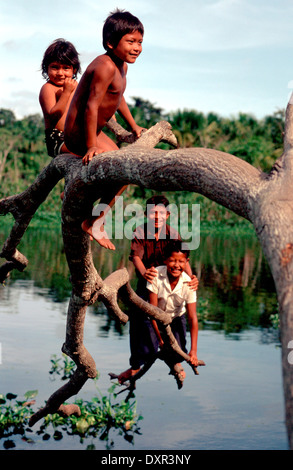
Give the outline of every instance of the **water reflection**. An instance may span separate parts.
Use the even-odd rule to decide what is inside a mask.
[[[198,310],[202,328],[206,326],[224,330],[227,334],[236,333],[251,326],[259,326],[266,327],[271,326],[271,316],[277,313],[277,300],[272,277],[256,237],[253,234],[249,236],[218,236],[208,235],[202,237],[199,248],[191,253],[190,262],[193,269],[200,281],[200,287],[198,293]],[[20,249],[29,259],[29,267],[22,273],[13,270],[10,282],[20,279],[33,279],[36,286],[47,289],[47,294],[53,302],[63,302],[70,296],[71,286],[60,230],[54,231],[29,229],[21,244]],[[135,289],[136,280],[132,263],[128,259],[130,248],[130,240],[116,240],[116,252],[111,252],[101,249],[98,244],[92,244],[94,264],[103,279],[116,269],[126,266],[131,276],[131,283]],[[123,333],[119,323],[109,318],[104,330],[105,335],[110,328],[115,328],[119,334]],[[108,315],[103,306],[98,302],[94,307],[94,312],[98,315]]]
[[[125,440],[115,436],[115,449],[288,449],[284,422],[281,368],[278,331],[271,326],[270,316],[278,311],[272,278],[255,237],[224,237],[202,236],[200,247],[191,254],[191,264],[200,281],[198,310],[200,318],[199,355],[208,365],[196,377],[188,370],[183,389],[179,392],[164,363],[157,361],[149,372],[137,386],[138,411],[144,418],[141,425],[142,436],[137,436],[134,447],[126,447]],[[14,270],[4,289],[0,287],[0,319],[3,362],[0,368],[1,393],[13,392],[23,394],[28,390],[39,389],[39,407],[56,388],[48,379],[49,359],[52,354],[59,354],[65,336],[66,314],[71,287],[60,231],[33,230],[29,229],[19,247],[29,260],[29,266],[22,274]],[[105,395],[109,387],[109,372],[118,373],[127,367],[129,358],[128,325],[123,327],[109,315],[101,302],[89,307],[85,327],[85,345],[94,357],[101,379],[100,388]],[[127,239],[116,244],[116,251],[110,253],[93,243],[94,262],[103,279],[118,267],[126,267],[132,274],[132,285],[136,282],[132,266],[128,260],[130,244]],[[71,437],[60,442],[36,442],[34,449],[61,449],[84,448]],[[89,380],[81,393],[84,399],[93,397],[93,386]],[[17,448],[28,448],[19,441]],[[96,447],[103,449],[103,445],[95,442]]]

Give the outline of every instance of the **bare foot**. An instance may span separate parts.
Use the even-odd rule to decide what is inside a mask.
[[[137,373],[140,369],[135,370],[131,368],[128,369],[117,376],[117,378],[120,384],[122,384],[127,381]]]
[[[90,236],[90,239],[92,242],[93,238],[91,234],[91,227],[88,222],[87,220],[85,221],[81,224],[82,229]]]
[[[98,219],[91,226],[88,220],[84,221],[81,226],[84,231],[90,235],[92,241],[93,239],[97,242],[103,247],[107,249],[115,250],[116,249],[114,245],[109,239],[104,227],[103,221]]]
[[[176,381],[177,383],[178,389],[181,389],[183,385],[184,380],[186,376],[186,374],[181,364],[179,363],[178,363],[174,365],[173,373]]]

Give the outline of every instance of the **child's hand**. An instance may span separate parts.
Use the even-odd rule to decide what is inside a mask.
[[[195,366],[196,368],[198,365],[198,361],[197,354],[192,351],[190,351],[189,354],[188,354],[191,360],[191,364]]]
[[[148,130],[146,129],[141,127],[137,125],[132,129],[133,134],[135,134],[135,135],[138,139],[141,135],[142,131]]]
[[[148,282],[152,283],[153,280],[156,276],[157,278],[158,273],[157,269],[154,267],[153,267],[146,269],[146,270],[143,276]]]
[[[196,276],[195,275],[191,275],[193,276],[189,276],[191,277],[191,281],[188,283],[188,287],[189,286],[191,290],[196,291],[198,288],[199,282]]]
[[[89,163],[92,159],[95,156],[106,151],[107,150],[97,147],[90,147],[87,151],[85,155],[82,160],[83,165],[88,165]]]
[[[65,78],[63,87],[63,91],[68,91],[70,93],[74,92],[76,88],[78,83],[77,82],[75,79],[67,77],[68,78]]]

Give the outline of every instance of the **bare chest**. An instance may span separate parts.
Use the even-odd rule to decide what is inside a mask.
[[[122,73],[118,70],[114,73],[114,77],[112,81],[107,90],[110,95],[113,95],[122,96],[125,90],[126,86],[126,75],[124,71]]]

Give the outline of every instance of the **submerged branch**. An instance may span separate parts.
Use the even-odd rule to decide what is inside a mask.
[[[64,410],[63,404],[67,399],[76,394],[77,394],[84,385],[88,378],[88,375],[84,372],[78,369],[77,369],[72,376],[67,384],[66,384],[51,395],[47,401],[45,406],[32,415],[29,422],[29,425],[32,426],[38,421],[48,415],[57,412],[64,413],[65,409]],[[79,412],[75,407],[74,413]]]

